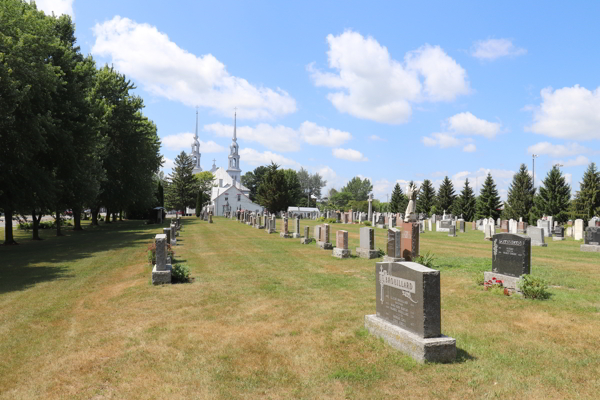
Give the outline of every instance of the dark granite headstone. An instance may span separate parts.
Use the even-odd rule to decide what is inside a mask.
[[[401,231],[395,228],[391,228],[393,229],[388,229],[387,252],[387,256],[393,258],[397,258],[402,257],[400,253],[400,245]]]
[[[432,338],[441,336],[440,276],[440,272],[412,262],[384,263],[376,263],[376,316],[424,338]]]
[[[596,245],[596,246],[600,245],[600,227],[598,227],[588,226],[585,231],[584,244],[591,245]]]
[[[441,220],[440,223],[439,227],[442,229],[449,229],[452,225],[452,221],[450,220]]]
[[[557,226],[554,230],[554,236],[558,237],[559,238],[564,238],[564,227],[560,226]]]
[[[530,273],[531,257],[531,238],[523,235],[505,233],[501,233],[493,236],[492,272],[515,277]]]

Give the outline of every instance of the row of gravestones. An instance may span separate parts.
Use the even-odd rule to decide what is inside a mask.
[[[171,283],[172,269],[172,261],[170,257],[168,257],[168,246],[177,246],[177,237],[179,235],[182,225],[180,216],[176,217],[175,221],[171,220],[170,226],[163,229],[163,233],[155,235],[155,253],[156,263],[153,267],[151,278],[154,285]]]

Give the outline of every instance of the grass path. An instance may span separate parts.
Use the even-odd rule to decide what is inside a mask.
[[[591,398],[597,398],[600,391],[600,257],[596,254],[579,252],[579,242],[549,242],[548,248],[533,248],[532,273],[543,277],[552,284],[550,301],[537,302],[485,292],[473,283],[474,276],[491,269],[491,243],[483,240],[483,233],[470,231],[455,238],[432,231],[421,235],[421,253],[433,251],[442,274],[442,333],[456,338],[460,357],[452,364],[418,364],[367,333],[363,327],[363,315],[375,313],[375,261],[355,258],[340,261],[313,245],[301,246],[298,239],[284,239],[230,220],[216,217],[214,225],[187,217],[176,251],[176,259],[190,266],[194,283],[153,287],[150,283],[150,267],[146,262],[146,247],[160,227],[129,220],[80,232],[66,231],[67,237],[56,238],[43,230],[44,242],[31,242],[17,231],[18,246],[0,247],[0,399],[62,398],[219,399],[255,398],[260,399],[370,399]],[[349,249],[359,246],[358,225],[333,225],[331,237],[333,243],[336,229],[349,230]],[[384,248],[386,231],[376,229],[376,246]],[[301,225],[315,226],[315,221],[302,221]]]

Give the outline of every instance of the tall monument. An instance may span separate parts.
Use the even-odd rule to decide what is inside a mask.
[[[240,157],[238,152],[239,148],[237,143],[236,128],[236,112],[234,115],[234,126],[233,137],[232,142],[230,146],[230,153],[228,157],[229,160],[227,172],[235,182],[240,182],[241,176],[241,170],[239,165]]]
[[[196,123],[195,134],[194,139],[192,143],[192,151],[191,155],[194,168],[193,169],[194,174],[202,171],[200,164],[201,155],[200,152],[200,144],[198,138],[198,110],[196,110]]]

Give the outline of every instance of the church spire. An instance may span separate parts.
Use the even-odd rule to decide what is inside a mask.
[[[202,170],[200,163],[201,156],[200,151],[200,143],[198,139],[198,108],[196,108],[196,126],[195,133],[192,144],[192,150],[191,155],[194,166],[193,173],[201,172]]]
[[[237,139],[236,134],[236,117],[237,113],[235,110],[234,115],[234,129],[233,136],[233,140],[235,143]],[[234,109],[237,110],[237,108]]]
[[[229,160],[227,172],[235,182],[239,182],[241,177],[241,170],[239,164],[240,157],[238,152],[239,148],[237,142],[237,111],[234,114],[234,128],[232,142],[230,146],[230,154],[228,158]]]
[[[194,139],[197,139],[198,137],[198,108],[196,108],[196,121],[195,134]]]

